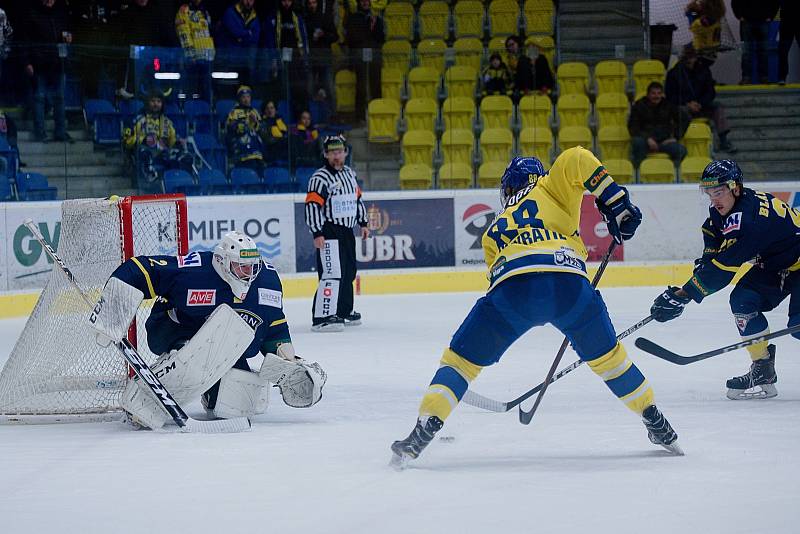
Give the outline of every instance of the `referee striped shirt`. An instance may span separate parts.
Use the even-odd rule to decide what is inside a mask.
[[[351,229],[357,223],[361,226],[367,226],[367,214],[362,198],[362,193],[357,183],[354,171],[346,165],[339,171],[327,164],[315,172],[309,180],[307,195],[305,201],[305,215],[306,223],[315,237],[323,236],[323,227],[326,222],[346,227]]]

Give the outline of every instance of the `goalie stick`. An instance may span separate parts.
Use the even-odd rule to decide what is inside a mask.
[[[760,342],[795,333],[800,331],[800,324],[791,327],[726,346],[706,352],[690,356],[683,356],[670,351],[659,345],[645,338],[637,338],[635,344],[638,348],[659,358],[680,365],[685,365],[752,345]]]
[[[461,401],[466,404],[489,411],[504,413],[509,411],[529,398],[541,390],[545,383],[541,383],[518,397],[508,402],[504,402],[489,398],[468,389]],[[652,316],[648,316],[626,330],[617,335],[617,340],[621,340],[647,324],[652,320]],[[561,370],[554,376],[551,382],[554,382],[577,368],[585,362],[579,359]]]
[[[245,431],[250,429],[251,424],[248,418],[242,417],[224,420],[201,421],[193,419],[186,414],[153,372],[129,340],[123,337],[121,341],[114,343],[117,348],[136,374],[147,387],[154,398],[167,412],[183,432],[210,433],[228,433]],[[93,304],[79,285],[73,274],[60,257],[44,238],[31,219],[25,219],[24,224],[66,276],[70,283],[89,307],[94,308]]]

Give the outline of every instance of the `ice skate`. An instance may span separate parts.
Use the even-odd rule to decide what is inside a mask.
[[[397,470],[403,470],[407,465],[408,461],[416,459],[433,439],[435,435],[443,426],[443,421],[435,416],[428,416],[424,417],[420,417],[410,435],[404,440],[395,441],[391,446],[393,453],[390,466]]]
[[[728,390],[726,395],[729,399],[734,400],[765,399],[775,397],[778,393],[774,384],[778,381],[774,366],[775,360],[775,345],[769,344],[768,349],[769,357],[753,361],[749,372],[743,375],[729,379],[726,383]]]
[[[654,404],[645,409],[642,415],[644,424],[648,431],[648,436],[651,442],[656,445],[660,445],[672,454],[682,456],[684,453],[677,442],[677,435],[667,420]]]
[[[312,332],[316,332],[320,333],[327,332],[340,332],[344,330],[345,323],[342,318],[335,316],[330,316],[325,318],[320,322],[316,324],[313,324],[311,328]]]
[[[361,314],[354,311],[349,314],[340,318],[344,321],[344,326],[347,327],[361,325]]]

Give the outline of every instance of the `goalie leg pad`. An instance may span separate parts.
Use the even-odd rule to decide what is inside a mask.
[[[269,397],[269,382],[257,373],[234,368],[228,371],[221,379],[215,406],[213,412],[216,417],[225,419],[237,417],[251,417],[255,415],[264,413],[267,409]]]
[[[266,354],[259,373],[261,377],[276,385],[280,389],[284,402],[291,407],[300,408],[310,407],[318,402],[322,396],[322,389],[327,379],[327,375],[318,363],[308,363],[298,358],[293,361],[288,361],[274,354]]]
[[[254,332],[246,322],[230,307],[224,304],[214,310],[200,329],[182,349],[165,354],[152,366],[152,370],[179,404],[200,395],[215,383],[229,370],[251,343],[254,337]],[[122,408],[131,414],[138,423],[153,429],[159,429],[170,417],[154,396],[147,386],[139,384],[139,379],[134,379],[128,383],[122,397]]]

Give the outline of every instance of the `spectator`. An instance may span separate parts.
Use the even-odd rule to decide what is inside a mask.
[[[0,142],[0,151],[5,150],[4,144],[14,152],[16,152],[17,160],[19,159],[19,154],[17,142],[17,128],[13,119],[0,108]],[[12,173],[9,173],[9,167],[10,163],[5,155],[0,155],[0,179],[5,180],[16,174],[16,169],[11,169]]]
[[[800,46],[800,3],[796,0],[780,0],[780,6],[779,53],[779,69],[778,80],[781,85],[785,84],[789,72],[788,59],[793,40]]]
[[[345,28],[346,37],[357,79],[356,86],[356,100],[355,105],[356,115],[359,120],[364,119],[367,104],[369,100],[379,98],[381,94],[381,61],[380,50],[385,40],[384,23],[382,18],[371,11],[371,0],[358,0],[358,10],[348,16]]]
[[[2,70],[3,62],[8,56],[10,49],[10,45],[13,33],[13,30],[11,25],[4,10],[0,8],[0,78],[2,78]]]
[[[489,63],[482,73],[481,79],[483,87],[482,92],[483,96],[492,95],[511,95],[513,91],[513,82],[510,70],[503,61],[499,53],[493,53],[490,57]]]
[[[260,131],[260,135],[265,148],[266,161],[270,162],[275,161],[288,161],[288,128],[282,117],[278,114],[274,101],[267,101],[264,106]]]
[[[663,85],[655,81],[649,84],[646,95],[635,102],[631,109],[628,126],[631,137],[632,159],[634,166],[638,167],[648,153],[663,152],[669,155],[673,162],[680,162],[686,155],[686,148],[677,142],[679,123],[678,109],[664,97]]]
[[[741,61],[741,84],[750,84],[752,79],[753,62],[756,62],[758,80],[755,83],[768,83],[768,60],[767,53],[769,25],[776,15],[778,10],[778,0],[732,0],[731,5],[734,15],[740,22],[740,36],[743,47]]]
[[[53,107],[55,126],[53,139],[57,141],[73,141],[66,131],[66,119],[64,103],[65,78],[63,58],[66,52],[63,46],[72,42],[72,36],[68,29],[66,12],[61,4],[56,4],[56,0],[33,0],[30,7],[25,31],[21,32],[27,44],[24,63],[26,74],[33,79],[34,87],[34,138],[42,143],[47,141],[45,130],[45,100],[49,97]]]
[[[515,99],[532,92],[536,87],[534,76],[533,65],[530,58],[522,51],[520,39],[516,36],[510,36],[505,40],[505,45],[507,54],[506,59],[506,63],[511,72],[514,89]]]
[[[257,48],[259,44],[261,32],[261,25],[254,8],[254,0],[239,0],[236,4],[232,5],[226,10],[221,22],[217,29],[215,37],[215,43],[218,51],[217,60],[228,68],[242,68],[245,72],[243,77],[248,81],[254,78]]]
[[[715,62],[721,43],[721,24],[726,12],[726,8],[723,0],[691,0],[686,6],[685,11],[689,24],[689,28],[693,37],[692,44],[699,57],[710,65]]]
[[[154,184],[161,176],[165,168],[180,168],[192,172],[192,158],[183,148],[183,142],[178,142],[175,129],[172,122],[163,112],[164,102],[164,96],[156,91],[149,95],[144,113],[140,114],[134,121],[133,127],[124,129],[123,142],[126,150],[135,161],[138,177],[143,183]]]
[[[554,88],[555,82],[552,69],[547,58],[540,50],[538,46],[531,45],[527,47],[528,53],[528,57],[533,61],[534,79],[534,89],[542,93],[547,94]]]
[[[681,123],[679,131],[683,132],[692,118],[707,118],[713,120],[719,139],[719,149],[726,152],[733,153],[737,151],[727,137],[730,130],[723,108],[715,99],[715,83],[708,64],[700,59],[693,46],[689,44],[684,47],[680,60],[668,73],[666,79],[666,97],[669,102],[681,109]]]
[[[211,101],[211,63],[214,59],[215,51],[214,43],[210,33],[211,20],[203,0],[189,0],[191,1],[180,6],[175,18],[175,27],[184,55],[183,71],[186,79],[184,87],[207,101]]]
[[[332,93],[332,83],[331,72],[332,56],[331,47],[339,38],[334,19],[334,6],[327,1],[313,0],[307,0],[304,18],[309,40],[312,78],[313,87],[317,90],[323,89],[327,95]]]
[[[305,23],[301,17],[294,10],[293,0],[280,0],[278,7],[269,18],[265,19],[262,31],[263,44],[271,53],[273,76],[288,77],[288,83],[282,83],[280,87],[289,87],[288,99],[295,116],[303,109],[307,108],[308,100],[310,95],[308,55],[308,42]],[[279,69],[279,61],[290,59],[285,69]],[[291,58],[284,58],[282,50],[291,49]]]
[[[264,167],[264,159],[261,140],[258,134],[261,124],[261,117],[258,111],[252,107],[252,92],[249,86],[240,86],[237,91],[238,104],[229,112],[226,122],[226,133],[225,138],[228,149],[229,158],[235,167],[244,167],[254,169],[260,176]]]
[[[300,119],[293,131],[292,139],[294,144],[293,149],[294,167],[308,166],[318,166],[321,158],[321,146],[320,142],[319,131],[312,126],[311,115],[309,111],[303,111],[300,115]]]

